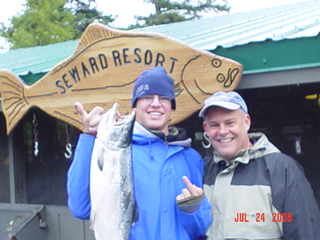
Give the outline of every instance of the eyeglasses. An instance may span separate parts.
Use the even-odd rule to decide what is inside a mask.
[[[157,95],[147,95],[149,96],[144,96],[140,98],[139,99],[143,100],[145,103],[150,104],[155,103],[153,102],[157,101],[161,104],[163,104],[170,103],[170,99],[166,97]]]

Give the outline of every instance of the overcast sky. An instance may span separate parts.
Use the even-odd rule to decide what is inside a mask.
[[[96,0],[97,4],[97,8],[108,13],[111,13],[115,15],[118,15],[118,19],[114,23],[115,27],[123,27],[129,25],[130,23],[134,23],[134,15],[144,15],[146,16],[150,14],[150,12],[154,11],[153,5],[145,3],[143,0]],[[307,1],[305,0],[230,0],[228,1],[231,6],[231,13],[246,11],[248,11],[260,8],[266,8],[279,5],[295,3],[296,2]]]
[[[134,16],[138,15],[142,16],[146,16],[150,14],[153,10],[153,6],[151,4],[147,4],[142,0],[96,0],[98,10],[118,17],[116,21],[111,25],[114,27],[125,27],[129,25],[134,23]],[[274,6],[293,3],[298,2],[307,1],[305,0],[229,0],[231,7],[231,13],[239,12],[244,11],[248,11],[260,8],[268,8]],[[9,18],[23,12],[23,5],[27,0],[11,0],[9,1],[5,1],[6,3],[1,5],[0,12],[0,23],[8,23]],[[5,41],[0,40],[0,46],[5,46]]]

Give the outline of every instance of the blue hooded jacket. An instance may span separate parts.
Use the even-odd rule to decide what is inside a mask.
[[[130,240],[189,240],[204,236],[212,220],[211,208],[206,198],[202,200],[198,209],[190,213],[182,211],[176,203],[176,198],[186,186],[182,180],[182,176],[187,176],[193,184],[202,188],[203,162],[200,156],[196,151],[189,147],[184,146],[185,142],[167,143],[146,130],[141,125],[136,123],[132,140],[133,170],[136,203],[138,207],[138,220],[131,226]],[[94,137],[81,133],[77,146],[74,159],[68,173],[68,180],[67,184],[68,196],[68,205],[71,211],[74,216],[83,219],[89,219],[90,215],[90,196],[89,185],[90,162],[94,141]]]

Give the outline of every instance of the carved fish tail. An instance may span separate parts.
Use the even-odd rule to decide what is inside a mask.
[[[2,106],[2,110],[5,116],[6,120],[7,133],[9,134],[14,127],[17,123],[24,115],[28,110],[30,106],[25,96],[25,86],[19,78],[12,74],[8,72],[0,71],[0,91]]]

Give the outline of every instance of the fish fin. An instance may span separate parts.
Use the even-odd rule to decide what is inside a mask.
[[[100,171],[103,171],[104,161],[102,157],[100,155],[97,161],[98,167]]]
[[[30,107],[30,105],[25,95],[25,91],[27,87],[20,78],[16,76],[12,73],[8,71],[0,71],[0,91],[2,108],[6,121],[7,134],[9,134],[16,125],[21,118],[23,117]]]
[[[86,28],[79,41],[79,43],[75,51],[76,53],[81,51],[90,45],[94,43],[103,39],[108,39],[122,35],[124,34],[121,31],[117,30],[112,30],[111,28],[99,23],[92,23]]]
[[[97,135],[95,141],[95,150],[96,154],[97,164],[99,171],[103,171],[104,162],[103,155],[105,151],[106,146],[101,137]],[[99,147],[96,146],[100,145],[99,146]]]
[[[117,113],[119,105],[118,103],[114,103],[110,109],[109,111],[104,114],[102,119],[98,127],[97,135],[96,138],[96,142],[100,144],[101,144],[101,150],[98,155],[97,164],[100,171],[103,171],[104,164],[104,160],[103,156],[106,146],[105,148],[105,144],[103,140],[103,134],[105,130],[105,125],[106,121],[110,121],[114,119]]]

